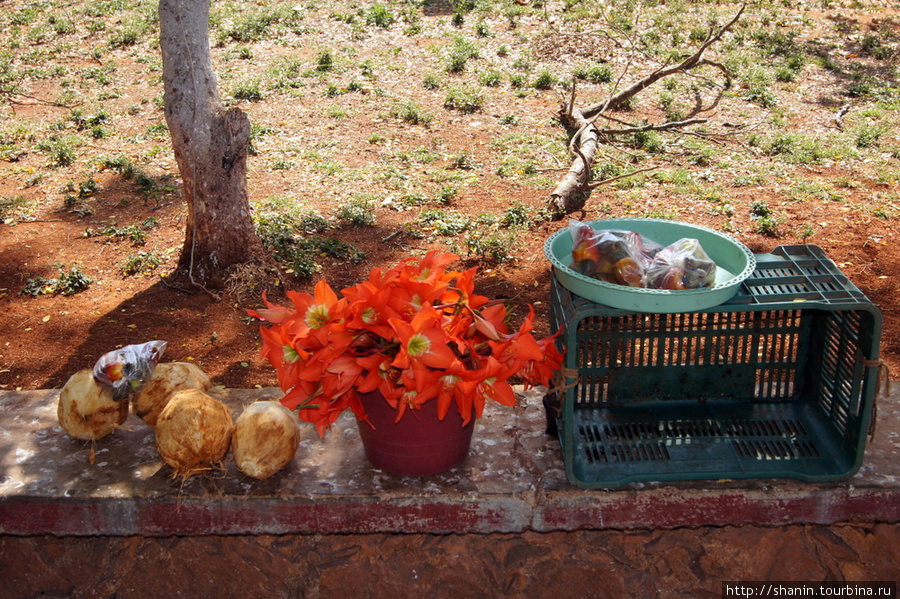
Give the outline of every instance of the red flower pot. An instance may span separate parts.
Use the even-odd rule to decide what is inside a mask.
[[[387,472],[407,476],[425,476],[445,471],[461,463],[468,454],[475,422],[474,414],[470,422],[463,427],[461,416],[453,406],[443,420],[437,419],[437,401],[428,401],[417,410],[407,410],[399,422],[395,422],[397,412],[378,391],[359,395],[371,423],[357,421],[366,456],[373,465]]]

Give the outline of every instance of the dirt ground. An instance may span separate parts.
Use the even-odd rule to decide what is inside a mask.
[[[402,25],[358,27],[312,7],[302,26],[278,37],[216,45],[213,52],[225,99],[242,107],[265,132],[255,139],[247,178],[251,204],[278,196],[318,211],[333,222],[326,236],[351,244],[366,255],[361,263],[320,256],[314,277],[267,281],[276,296],[281,288],[308,290],[323,276],[337,289],[359,282],[371,269],[432,248],[462,249],[464,266],[480,265],[479,293],[535,305],[543,332],[547,329],[549,270],[542,243],[568,222],[535,217],[497,264],[466,248],[460,237],[414,234],[410,227],[429,206],[400,201],[416,194],[435,196],[448,181],[456,190],[439,208],[466,215],[500,214],[515,202],[537,216],[568,165],[566,134],[555,117],[564,93],[557,89],[486,87],[480,109],[467,113],[446,107],[445,92],[453,82],[472,83],[493,65],[506,75],[515,56],[529,57],[531,78],[543,69],[562,74],[590,55],[613,56],[598,38],[553,35],[542,10],[527,11],[513,29],[499,13],[482,17],[492,35],[476,37],[472,12],[462,26],[453,25],[447,7],[428,2],[418,11],[420,33],[403,34]],[[57,46],[42,59],[60,67],[54,74],[16,78],[14,93],[0,92],[0,123],[4,152],[0,167],[0,197],[6,200],[0,231],[0,389],[59,388],[74,371],[92,366],[101,354],[123,345],[157,339],[169,342],[165,360],[193,361],[226,387],[274,386],[274,372],[259,356],[259,327],[244,310],[258,306],[261,286],[232,289],[218,297],[169,287],[165,279],[181,253],[186,211],[179,190],[179,176],[163,124],[159,58],[155,32],[133,45],[111,46],[105,39],[125,17],[112,13],[102,34],[75,19],[74,31],[57,33]],[[750,102],[737,90],[706,110],[710,131],[705,162],[685,149],[696,137],[672,135],[666,153],[648,158],[663,173],[689,173],[689,191],[675,187],[671,177],[642,177],[640,185],[612,184],[596,189],[573,219],[660,215],[727,231],[759,254],[783,244],[810,243],[820,246],[884,313],[882,358],[900,373],[897,222],[900,218],[897,111],[880,98],[846,96],[845,73],[810,61],[792,83],[772,82],[779,112]],[[897,52],[873,58],[860,52],[859,39],[881,30],[886,44],[900,35],[900,21],[876,2],[816,11],[799,8],[775,31],[796,33],[800,42],[821,44],[833,63],[858,64],[892,86],[895,106]],[[867,119],[888,122],[875,148],[860,148],[857,158],[790,162],[760,150],[751,138],[792,130],[828,144],[846,128],[864,126]],[[236,84],[289,56],[314,69],[324,49],[332,50],[339,67],[326,76],[305,79],[301,89],[268,89],[256,100],[233,98]],[[482,50],[473,67],[457,74],[444,71],[442,53],[453,35],[469,36]],[[92,282],[79,293],[23,293],[37,276],[52,280],[76,265]],[[333,218],[340,202],[363,195],[375,199],[375,224],[352,227]],[[125,155],[156,183],[151,194],[98,158]],[[71,164],[53,164],[44,145],[56,132],[79,137]],[[11,63],[19,68],[35,63],[34,52],[48,50],[21,31]],[[163,260],[152,272],[124,275],[121,264],[139,252],[152,252]],[[391,107],[399,100],[415,101],[432,119],[416,125],[391,115]],[[92,137],[76,127],[73,110],[86,117],[105,111],[107,135]],[[764,202],[778,219],[777,233],[761,231],[750,207]],[[660,107],[649,98],[622,119],[660,119]],[[101,232],[146,223],[153,219],[142,240]],[[7,15],[23,11],[27,1],[7,0],[2,9]],[[442,85],[436,92],[420,84],[429,73],[437,73]],[[637,151],[612,145],[603,152],[629,154]],[[719,194],[711,200],[691,191],[700,188]],[[585,101],[601,92],[584,84]],[[766,21],[757,13],[747,17],[748,24]],[[68,90],[67,106],[53,103]],[[74,16],[82,2],[72,2],[67,10]],[[735,7],[721,4],[721,14],[732,14]]]

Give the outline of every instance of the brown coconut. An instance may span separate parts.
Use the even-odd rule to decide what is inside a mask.
[[[229,448],[234,427],[231,411],[222,402],[197,389],[187,389],[173,394],[160,414],[155,427],[157,448],[162,460],[175,470],[175,475],[185,478],[203,471],[221,467]]]
[[[258,401],[249,405],[237,419],[232,442],[232,453],[238,469],[243,473],[254,478],[263,479],[270,477],[288,464],[294,457],[299,445],[301,433],[299,424],[292,412],[278,401]]]
[[[129,404],[127,400],[117,402],[113,399],[112,390],[97,383],[91,370],[82,370],[71,376],[60,392],[57,414],[59,423],[66,432],[76,439],[95,441],[112,433],[125,421],[128,415]]]
[[[211,388],[212,382],[208,375],[197,366],[193,364],[184,362],[173,362],[157,364],[152,373],[132,400],[132,408],[135,414],[152,427],[156,426],[159,415],[173,394],[186,389],[198,389],[205,392]]]

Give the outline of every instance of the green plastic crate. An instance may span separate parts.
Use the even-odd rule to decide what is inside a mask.
[[[568,480],[581,488],[612,488],[639,481],[757,478],[792,478],[807,481],[843,480],[855,474],[861,465],[872,415],[882,323],[881,313],[816,245],[779,246],[772,254],[756,255],[757,266],[732,299],[719,306],[689,313],[646,314],[605,307],[574,295],[554,280],[551,291],[553,328],[563,328],[558,342],[566,348],[565,391],[559,392],[555,426],[561,442]]]

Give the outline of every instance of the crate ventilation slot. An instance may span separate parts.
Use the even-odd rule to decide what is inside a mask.
[[[803,439],[774,439],[762,441],[734,441],[734,447],[738,455],[743,458],[762,460],[794,459],[819,457],[819,453],[810,441]]]
[[[730,444],[739,459],[762,460],[800,459],[819,457],[819,452],[814,443],[809,439],[802,422],[796,419],[773,419],[767,420],[669,420],[654,422],[620,423],[584,423],[578,428],[585,457],[588,463],[603,463],[665,461],[673,458],[672,453],[684,448],[720,443]]]

